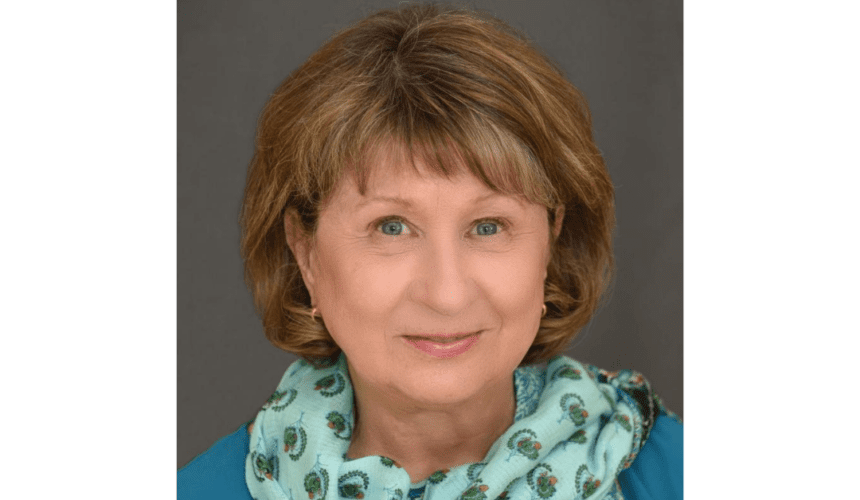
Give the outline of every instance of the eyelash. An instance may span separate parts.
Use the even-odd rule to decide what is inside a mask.
[[[508,226],[504,220],[497,218],[485,218],[474,221],[471,228],[475,228],[479,225],[489,223],[494,224],[499,228],[495,234],[483,236],[484,238],[496,236],[501,232],[504,232]],[[377,231],[385,236],[392,236],[397,237],[402,235],[387,235],[381,231],[382,226],[391,222],[399,222],[408,228],[409,227],[407,223],[402,217],[396,216],[388,216],[374,222],[373,225],[374,230]]]

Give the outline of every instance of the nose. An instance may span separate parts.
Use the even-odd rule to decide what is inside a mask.
[[[460,313],[472,302],[474,287],[474,283],[469,274],[466,252],[462,247],[462,242],[452,239],[441,241],[429,241],[421,253],[419,267],[415,283],[414,298],[427,307],[440,314],[448,316],[454,316]]]

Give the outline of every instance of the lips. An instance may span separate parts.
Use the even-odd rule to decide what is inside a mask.
[[[405,342],[420,351],[431,356],[439,358],[449,358],[461,355],[470,349],[479,339],[481,331],[470,333],[443,334],[408,336],[404,337]]]

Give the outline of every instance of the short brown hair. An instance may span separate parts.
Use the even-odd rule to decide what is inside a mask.
[[[339,32],[282,83],[265,107],[259,122],[255,152],[249,168],[241,216],[246,280],[254,296],[267,338],[275,345],[318,365],[331,360],[341,352],[323,325],[310,315],[310,297],[288,244],[283,219],[294,213],[300,230],[312,236],[324,201],[347,172],[355,175],[363,191],[368,173],[365,160],[378,146],[395,141],[441,176],[466,168],[494,190],[519,195],[547,207],[551,228],[556,208],[564,206],[565,214],[559,236],[552,241],[552,255],[544,292],[548,311],[522,364],[541,362],[563,351],[596,310],[613,271],[612,236],[615,221],[613,186],[592,135],[590,114],[585,99],[553,63],[513,28],[485,13],[427,4],[380,11]]]

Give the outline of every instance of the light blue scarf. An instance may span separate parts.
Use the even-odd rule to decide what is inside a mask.
[[[291,499],[327,500],[345,498],[376,500],[403,500],[421,497],[426,500],[533,499],[622,499],[616,476],[631,464],[646,439],[660,404],[641,375],[627,370],[611,374],[562,356],[551,359],[545,370],[538,367],[518,368],[514,374],[517,407],[514,424],[494,443],[483,461],[436,472],[423,482],[411,485],[408,473],[388,457],[370,456],[353,460],[345,459],[354,423],[353,394],[343,354],[332,367],[317,369],[299,360],[288,369],[275,392],[258,413],[251,430],[249,455],[246,460],[246,480],[250,493],[256,500]]]

